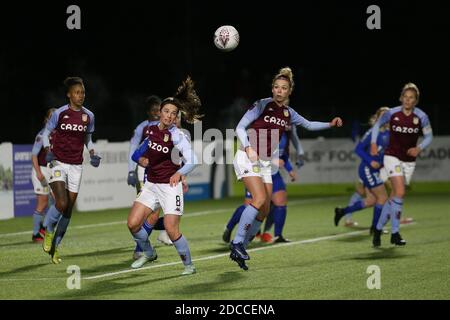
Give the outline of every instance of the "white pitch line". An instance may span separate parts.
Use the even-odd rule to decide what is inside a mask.
[[[355,231],[336,235],[319,237],[315,238],[309,239],[286,243],[263,247],[247,250],[247,252],[253,252],[272,249],[275,248],[294,245],[301,244],[307,244],[327,240],[335,239],[350,236],[359,235],[357,234],[367,233],[368,229],[364,229],[366,230]],[[177,261],[158,265],[158,264],[150,266],[137,269],[128,269],[120,271],[103,274],[95,276],[85,277],[81,279],[85,280],[90,280],[102,278],[109,277],[132,272],[135,272],[152,269],[175,265],[181,263],[181,261]],[[214,255],[195,259],[192,260],[193,262],[198,261],[210,260],[223,257],[229,256],[229,253],[222,254]]]
[[[84,225],[76,226],[71,227],[71,229],[85,229],[123,224],[125,225],[127,221],[117,221],[102,223]],[[289,206],[293,206],[301,204],[320,202],[326,200],[334,200],[340,197],[324,197],[322,198],[315,198],[311,199],[299,200],[292,201],[288,203]],[[224,209],[210,210],[191,213],[183,215],[183,218],[193,217],[207,215],[215,213],[230,211],[236,208],[226,208]],[[17,236],[22,235],[31,235],[32,231],[24,231],[22,232],[10,233],[0,234],[0,238],[7,237]]]
[[[8,279],[0,279],[0,282],[17,281],[42,281],[59,280],[67,280],[67,278],[12,278]]]

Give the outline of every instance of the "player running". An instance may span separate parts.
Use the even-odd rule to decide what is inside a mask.
[[[290,241],[282,236],[287,213],[287,196],[286,185],[278,169],[272,176],[273,188],[271,198],[271,206],[269,214],[266,219],[263,232],[260,236],[262,242],[270,243],[272,242],[288,242]],[[294,126],[291,131],[283,133],[279,146],[279,153],[282,157],[273,160],[277,168],[284,167],[290,176],[292,181],[296,181],[296,173],[289,159],[289,141],[292,140],[297,152],[297,166],[300,168],[303,164],[302,156],[304,152]],[[229,243],[231,238],[231,233],[235,226],[239,221],[242,214],[246,206],[250,204],[252,196],[248,190],[245,190],[245,197],[244,204],[237,208],[228,222],[225,228],[222,238],[224,242]],[[275,223],[274,240],[269,232],[273,224]]]
[[[402,105],[388,110],[383,115],[375,124],[372,129],[371,148],[370,153],[373,157],[378,155],[377,141],[379,134],[379,129],[385,124],[389,124],[390,134],[389,145],[385,151],[384,156],[384,165],[392,187],[390,199],[384,204],[381,215],[373,235],[373,244],[376,248],[381,245],[381,235],[383,226],[387,223],[388,219],[392,218],[391,227],[391,243],[397,245],[402,246],[407,243],[401,236],[399,232],[399,228],[405,190],[405,184],[409,185],[414,171],[416,158],[431,142],[433,138],[432,129],[428,117],[425,112],[417,107],[420,95],[418,87],[412,83],[407,83],[403,88],[400,97]],[[423,141],[419,144],[417,144],[421,131],[424,137]]]
[[[146,100],[148,119],[143,121],[135,128],[133,136],[130,141],[130,145],[128,165],[128,171],[127,184],[136,188],[137,195],[145,182],[145,168],[139,166],[133,161],[132,156],[135,151],[149,134],[149,127],[157,123],[160,117],[160,109],[161,99],[155,95],[150,95]],[[159,218],[160,209],[159,209],[147,218],[148,223],[154,226],[154,230],[160,230],[157,240],[167,245],[173,245],[164,228],[163,217]],[[137,244],[133,253],[133,259],[138,259],[142,254],[142,250]]]
[[[35,210],[33,214],[33,225],[32,242],[42,242],[44,239],[45,231],[43,224],[44,217],[49,203],[52,199],[48,182],[50,178],[50,171],[47,166],[45,149],[43,147],[43,134],[46,125],[52,114],[57,109],[53,108],[47,109],[47,112],[44,121],[44,128],[40,130],[36,136],[32,151],[32,176],[31,178],[35,193],[37,198]]]
[[[389,141],[389,128],[385,125],[380,128],[377,140],[378,156],[370,156],[370,149],[372,134],[372,129],[369,129],[355,148],[355,153],[362,159],[358,171],[359,177],[363,184],[365,189],[366,198],[356,202],[353,204],[344,208],[335,208],[335,212],[334,221],[336,227],[341,218],[351,213],[370,207],[374,207],[372,224],[371,225],[371,233],[373,232],[381,214],[382,208],[387,199],[387,195],[384,183],[380,176],[380,171],[383,165],[383,153],[387,146]],[[389,108],[387,107],[380,107],[375,114],[375,123]]]
[[[147,180],[129,212],[128,227],[134,239],[143,251],[143,255],[132,264],[131,268],[141,268],[146,262],[157,260],[157,255],[149,240],[149,236],[153,227],[146,222],[146,217],[159,208],[164,211],[164,226],[178,253],[185,267],[182,275],[188,275],[196,272],[195,267],[192,263],[190,251],[187,240],[179,231],[180,218],[183,213],[183,193],[181,180],[183,175],[186,175],[194,169],[198,161],[185,134],[176,127],[177,115],[180,110],[186,121],[192,123],[200,117],[198,113],[201,103],[194,89],[194,82],[188,77],[178,89],[174,97],[167,98],[162,101],[160,108],[160,121],[156,124],[149,127],[149,135],[134,153],[132,157],[135,162],[148,169],[147,174]],[[184,165],[180,166],[179,152],[184,158]]]
[[[230,245],[230,258],[238,263],[244,270],[248,269],[244,261],[251,259],[245,249],[250,238],[254,237],[263,221],[269,212],[272,189],[272,179],[271,160],[272,154],[277,147],[283,133],[289,125],[300,125],[309,130],[321,130],[336,126],[342,126],[342,120],[337,117],[330,122],[309,122],[290,107],[284,104],[292,92],[294,85],[292,72],[290,68],[283,68],[272,80],[272,97],[256,101],[253,105],[243,116],[236,128],[236,132],[241,144],[240,148],[236,153],[233,163],[238,180],[243,180],[245,186],[252,196],[252,200],[242,213],[237,232]],[[251,129],[247,134],[247,126]]]
[[[90,156],[90,164],[97,168],[100,164],[100,157],[95,154],[94,145],[92,141],[92,134],[94,130],[94,114],[83,106],[85,95],[85,89],[82,78],[76,77],[69,77],[64,81],[67,91],[69,103],[55,110],[47,124],[43,134],[43,145],[47,152],[46,157],[51,173],[49,183],[55,198],[55,204],[50,207],[44,221],[44,226],[46,230],[43,246],[44,251],[50,254],[53,263],[57,264],[61,262],[58,253],[58,247],[65,234],[71,218],[72,212],[78,193],[81,181],[84,145],[88,148]],[[49,134],[54,131],[51,148],[49,141]]]

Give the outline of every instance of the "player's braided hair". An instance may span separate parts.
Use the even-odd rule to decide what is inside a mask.
[[[281,79],[287,80],[290,84],[290,89],[291,93],[294,87],[293,73],[290,67],[285,67],[279,70],[278,74],[275,75],[272,82],[272,88],[276,80]]]
[[[194,88],[194,83],[190,77],[188,76],[182,83],[178,88],[174,96],[167,98],[162,101],[160,109],[162,109],[164,105],[169,103],[175,105],[181,113],[182,117],[189,123],[194,123],[204,115],[199,114],[201,103],[200,99],[197,94]]]

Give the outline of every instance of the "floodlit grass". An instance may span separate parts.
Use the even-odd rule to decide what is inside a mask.
[[[63,263],[59,265],[52,265],[49,256],[42,251],[41,245],[31,243],[31,217],[0,221],[0,299],[7,299],[263,299],[450,299],[450,198],[447,193],[423,194],[416,192],[405,199],[404,216],[414,217],[414,224],[402,225],[401,234],[408,241],[405,247],[394,247],[389,244],[389,235],[382,236],[382,248],[374,249],[367,231],[372,215],[371,208],[353,215],[360,224],[358,229],[333,226],[334,206],[346,204],[348,196],[327,196],[319,197],[291,196],[284,235],[293,242],[289,245],[269,245],[256,242],[249,247],[251,259],[248,263],[250,270],[244,271],[228,258],[229,249],[221,239],[223,228],[234,208],[242,202],[241,198],[231,198],[218,201],[191,202],[186,204],[181,230],[189,242],[197,273],[190,276],[180,276],[183,269],[175,249],[156,242],[157,230],[150,237],[158,253],[158,261],[144,265],[146,269],[119,274],[114,273],[130,269],[133,242],[126,226],[127,209],[82,213],[74,213],[71,224],[61,246],[60,253]],[[81,267],[81,290],[67,290],[67,267],[72,265]],[[366,269],[371,265],[378,265],[381,271],[381,290],[369,290],[366,285],[369,275]]]

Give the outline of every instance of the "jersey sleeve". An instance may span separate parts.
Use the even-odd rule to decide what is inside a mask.
[[[33,145],[32,151],[32,155],[37,156],[39,153],[43,146],[43,139],[41,133],[41,132],[36,136],[35,141]]]
[[[317,131],[331,128],[329,122],[310,121],[306,119],[300,115],[293,109],[289,107],[288,106],[291,117],[291,121],[292,125],[299,125],[310,131]]]
[[[289,159],[289,156],[286,151],[280,158],[281,159],[284,161],[284,166],[287,171],[287,172],[291,172],[293,169],[292,165]]]
[[[52,114],[50,118],[45,127],[44,131],[42,135],[43,143],[43,145],[45,148],[50,146],[49,137],[50,133],[56,128],[59,120],[60,109],[59,109],[52,113]]]
[[[417,146],[422,150],[429,146],[431,143],[433,138],[433,134],[431,125],[428,116],[424,113],[420,116],[421,121],[422,131],[424,138],[422,142]]]
[[[134,133],[130,141],[129,157],[128,162],[128,171],[134,171],[136,168],[136,163],[133,161],[132,156],[137,148],[139,147],[139,143],[141,142],[142,138],[143,127],[146,125],[146,121],[144,121],[135,128]]]
[[[183,166],[177,171],[182,175],[186,175],[192,171],[198,164],[198,160],[195,153],[192,149],[191,144],[189,140],[185,134],[178,130],[178,141],[173,141],[176,147],[181,153],[183,157]]]
[[[87,131],[88,134],[92,134],[94,132],[95,128],[95,117],[93,113],[91,112],[89,112],[91,118],[88,126]]]
[[[137,163],[139,163],[139,158],[140,158],[145,154],[149,147],[150,142],[149,138],[146,138],[141,144],[134,152],[132,155],[132,160]]]
[[[297,155],[304,155],[304,151],[299,138],[298,135],[296,125],[293,125],[291,131],[291,139],[295,149],[296,149],[297,153]]]
[[[387,111],[386,111],[375,123],[372,128],[371,139],[371,143],[376,143],[377,141],[378,136],[380,127],[389,122],[392,115],[392,109],[391,109]]]
[[[371,140],[371,130],[369,130],[358,143],[355,148],[355,152],[362,160],[368,164],[370,164],[373,159],[371,155],[366,152],[366,150],[368,150]]]

